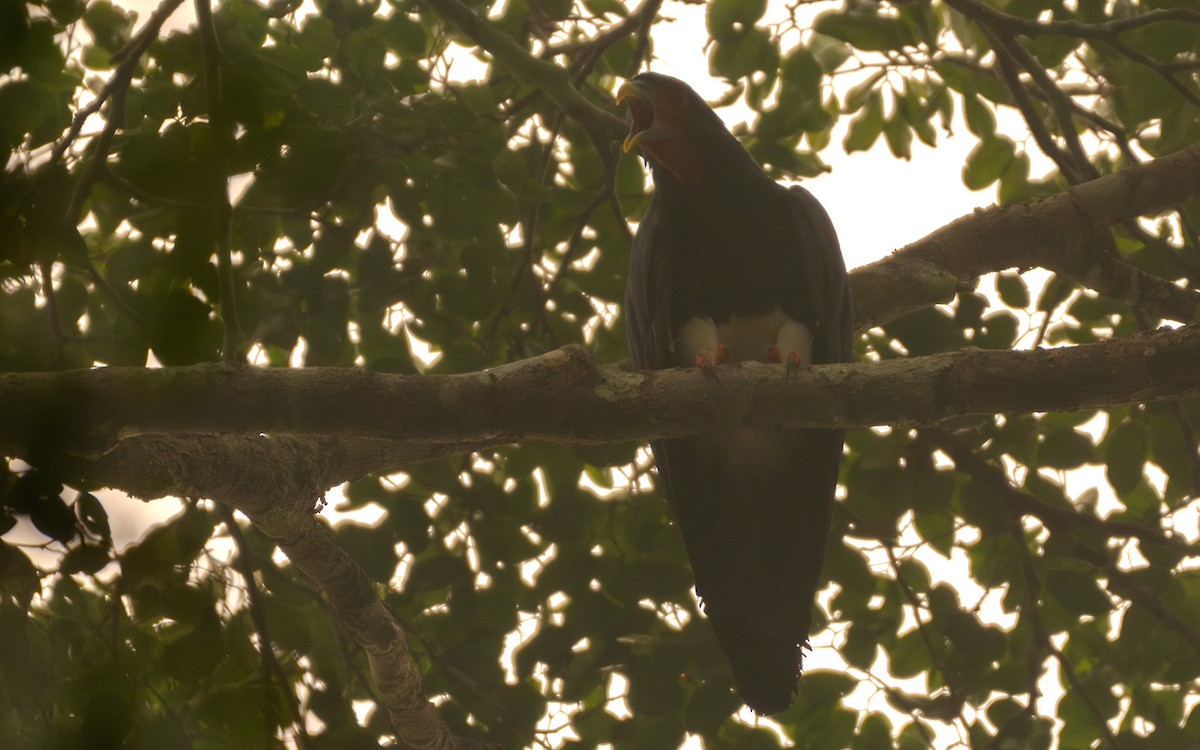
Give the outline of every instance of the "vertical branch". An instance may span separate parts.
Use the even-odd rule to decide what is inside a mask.
[[[209,199],[213,214],[212,226],[216,240],[220,293],[219,310],[223,325],[222,360],[235,362],[240,354],[242,339],[236,311],[235,286],[231,255],[232,210],[228,195],[227,154],[232,147],[233,135],[232,124],[225,115],[222,97],[218,39],[211,8],[211,0],[195,0],[200,41],[205,95],[211,134],[207,144],[209,152],[207,160]]]

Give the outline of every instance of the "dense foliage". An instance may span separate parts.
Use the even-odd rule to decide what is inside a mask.
[[[427,375],[473,371],[583,342],[605,363],[626,358],[620,312],[630,232],[648,197],[642,164],[619,155],[612,90],[659,54],[674,3],[549,0],[469,3],[486,20],[484,32],[445,20],[458,2],[224,0],[194,26],[156,33],[177,2],[166,2],[146,34],[128,9],[104,0],[2,1],[0,13],[0,372],[247,360],[266,367],[325,365]],[[1200,745],[1200,585],[1196,522],[1200,474],[1194,400],[1069,413],[996,415],[927,428],[851,430],[826,577],[831,585],[815,629],[830,627],[846,670],[809,673],[780,727],[799,748],[968,746],[1173,748]],[[344,523],[332,530],[406,626],[425,688],[454,732],[517,748],[570,724],[570,747],[677,747],[690,732],[712,747],[778,747],[775,733],[733,718],[740,706],[711,632],[696,607],[683,548],[636,443],[572,449],[531,443],[408,466],[387,466],[346,486],[347,510],[378,506],[377,524]],[[376,747],[392,730],[372,688],[366,661],[307,581],[250,524],[239,528],[227,506],[202,499],[125,551],[115,549],[96,482],[58,470],[51,433],[40,445],[10,446],[0,482],[0,529],[10,541],[31,522],[55,561],[35,567],[23,546],[0,541],[0,741],[5,748]],[[896,158],[963,125],[979,142],[962,170],[967,188],[995,188],[1002,203],[1027,202],[1200,142],[1200,14],[1185,0],[933,0],[772,5],[762,0],[717,0],[706,7],[710,69],[754,115],[735,130],[752,154],[781,180],[816,176],[824,153],[870,149],[881,137]],[[1093,287],[1079,268],[1031,286],[1015,269],[860,334],[862,360],[914,357],[970,346],[1001,350],[1079,344],[1151,330],[1161,321],[1118,289]],[[1094,240],[1103,254],[1191,290],[1200,282],[1199,201],[1172,214],[1122,225]],[[565,113],[555,65],[596,112]],[[1029,132],[1001,132],[997,112],[1019,113]],[[1091,467],[1094,489],[1067,488],[1067,473]],[[1054,162],[1050,174],[1031,175],[1031,155]],[[1042,701],[1047,673],[1065,692]],[[973,587],[947,580],[951,559]],[[619,689],[629,713],[607,710]]]

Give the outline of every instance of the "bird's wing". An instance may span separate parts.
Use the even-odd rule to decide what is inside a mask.
[[[667,271],[673,251],[671,234],[666,230],[658,198],[653,196],[641,220],[631,248],[630,270],[627,282],[625,310],[628,342],[633,363],[639,369],[664,369],[674,365],[671,358],[672,340],[669,317],[669,275]]]
[[[656,465],[671,501],[693,568],[697,591],[733,669],[740,695],[759,713],[776,713],[790,705],[800,668],[801,646],[807,638],[813,604],[819,583],[842,447],[841,431],[767,429],[736,430],[652,443]],[[808,192],[800,189],[789,192],[781,229],[763,234],[778,244],[778,270],[796,281],[794,306],[816,313],[818,320],[813,356],[818,363],[843,361],[849,357],[849,301],[844,267],[833,228],[824,210]],[[642,220],[634,243],[627,297],[630,348],[637,367],[655,369],[674,366],[670,320],[672,264],[687,260],[672,244],[676,237],[653,201]]]
[[[791,256],[793,263],[799,264],[799,278],[804,280],[803,295],[816,310],[819,322],[814,338],[814,363],[823,364],[852,361],[853,308],[844,261],[835,231],[828,214],[818,201],[805,188],[794,186],[788,190],[788,213],[796,240]]]

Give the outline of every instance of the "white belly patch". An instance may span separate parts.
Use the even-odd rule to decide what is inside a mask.
[[[745,361],[769,361],[773,347],[783,362],[788,362],[795,354],[804,365],[811,365],[813,334],[808,326],[788,316],[777,307],[770,312],[760,316],[742,317],[735,316],[725,323],[717,326],[711,317],[694,317],[681,328],[674,347],[676,364],[681,367],[694,367],[701,354],[715,364],[719,346],[724,344],[724,361],[730,363]]]

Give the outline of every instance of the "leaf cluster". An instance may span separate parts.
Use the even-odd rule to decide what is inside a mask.
[[[459,26],[407,0],[322,0],[311,13],[285,2],[224,1],[214,9],[219,99],[213,101],[199,27],[140,36],[130,11],[105,0],[48,0],[2,6],[0,14],[0,371],[34,371],[109,365],[184,365],[239,357],[270,367],[332,365],[402,373],[466,373],[583,342],[605,363],[626,357],[620,315],[630,229],[648,201],[641,165],[598,151],[591,130],[546,93]],[[1004,414],[919,430],[896,428],[850,432],[817,629],[828,625],[846,669],[808,673],[780,727],[801,748],[933,747],[939,732],[954,731],[972,747],[1182,747],[1200,743],[1194,687],[1200,675],[1200,585],[1185,524],[1200,490],[1196,402],[1066,414]],[[728,669],[696,604],[683,548],[638,445],[570,450],[525,444],[368,476],[346,485],[346,511],[373,511],[376,520],[331,529],[404,624],[425,687],[454,733],[515,747],[546,743],[547,728],[570,728],[562,747],[677,747],[690,732],[711,747],[778,747],[775,734],[741,723]],[[0,735],[6,747],[380,747],[393,731],[366,662],[306,580],[272,556],[272,542],[200,502],[121,550],[91,481],[59,472],[51,424],[34,452],[6,464],[0,483]],[[735,132],[772,175],[793,180],[826,171],[825,150],[866,151],[881,143],[898,159],[963,127],[977,143],[963,167],[963,184],[1012,204],[1034,200],[1137,161],[1198,143],[1200,24],[1180,3],[1037,0],[856,3],[822,9],[814,18],[772,17],[762,1],[718,0],[705,6],[710,69],[754,115]],[[1157,326],[1129,295],[1089,288],[1087,270],[1113,260],[1185,289],[1197,285],[1196,202],[1167,217],[1118,227],[1070,276],[1009,271],[863,333],[855,345],[861,358],[881,360],[976,347],[999,350],[1096,342]],[[583,100],[611,113],[614,86],[660,50],[658,3],[524,1],[469,5],[528,56],[561,67]],[[1053,673],[1064,694],[1052,714],[1039,702]],[[226,217],[207,186],[229,183],[235,197]],[[891,710],[863,709],[862,689],[882,694]],[[20,534],[55,554],[33,562]],[[924,692],[897,684],[924,676]]]

